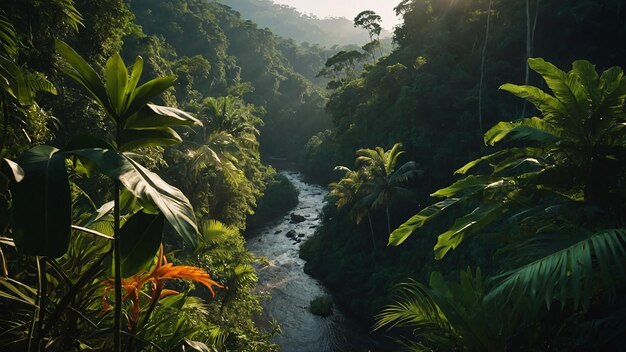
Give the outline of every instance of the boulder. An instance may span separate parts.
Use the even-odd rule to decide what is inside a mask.
[[[291,213],[290,217],[291,223],[295,224],[298,223],[305,221],[306,219],[304,216],[293,213]]]
[[[286,233],[286,237],[291,238],[292,238],[296,237],[296,233],[295,230],[291,230]]]

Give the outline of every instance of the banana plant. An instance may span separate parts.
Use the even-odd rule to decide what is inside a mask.
[[[138,56],[129,72],[119,54],[115,54],[107,61],[104,81],[86,61],[64,42],[56,40],[56,49],[63,60],[60,65],[61,70],[85,88],[104,110],[115,127],[115,139],[109,142],[92,136],[78,136],[62,149],[46,146],[37,146],[23,154],[17,161],[24,171],[24,179],[13,184],[13,237],[17,250],[24,254],[54,258],[60,257],[67,251],[72,226],[70,193],[66,161],[71,160],[89,175],[99,171],[113,180],[114,188],[113,212],[114,226],[113,252],[115,279],[115,351],[121,350],[121,279],[136,274],[150,264],[161,242],[164,220],[168,221],[180,236],[193,247],[197,245],[198,230],[193,209],[187,197],[177,188],[169,184],[135,160],[131,151],[141,147],[173,145],[183,140],[172,127],[179,126],[201,125],[200,121],[187,113],[176,108],[151,104],[154,99],[174,84],[175,77],[160,77],[139,85],[143,64],[142,58]],[[133,214],[121,227],[120,192],[123,187],[139,200],[144,209]]]
[[[565,72],[540,58],[530,58],[528,65],[543,78],[551,93],[532,86],[505,84],[499,88],[531,102],[542,116],[526,117],[509,122],[501,121],[484,134],[486,145],[503,145],[502,149],[468,163],[455,172],[465,177],[431,195],[442,200],[421,210],[393,232],[389,238],[389,245],[399,245],[418,229],[453,208],[472,209],[441,234],[434,249],[436,259],[441,259],[471,236],[478,236],[488,226],[499,220],[503,242],[508,243],[502,250],[513,249],[513,255],[519,258],[513,269],[501,273],[492,279],[496,284],[487,299],[502,297],[519,300],[525,297],[531,299],[535,307],[550,307],[553,302],[572,302],[575,308],[587,308],[598,288],[609,296],[614,296],[618,285],[626,277],[623,268],[625,257],[623,222],[626,215],[626,133],[625,127],[626,78],[621,67],[612,67],[599,74],[590,62],[582,60],[574,62],[570,71]],[[526,228],[520,239],[510,235],[521,228]]]

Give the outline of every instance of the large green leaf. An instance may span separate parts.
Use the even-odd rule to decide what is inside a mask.
[[[532,103],[542,114],[544,119],[550,120],[561,119],[567,114],[565,107],[559,100],[536,87],[531,86],[518,85],[507,83],[500,86],[499,89],[509,92]]]
[[[524,299],[528,299],[534,302],[533,306],[538,307],[543,303],[549,308],[555,300],[560,302],[563,307],[569,300],[573,300],[574,306],[588,306],[592,297],[592,293],[597,287],[597,279],[602,280],[604,290],[615,293],[618,280],[622,281],[626,278],[624,270],[624,263],[626,259],[626,249],[624,245],[626,238],[626,230],[605,230],[569,245],[558,251],[549,254],[537,260],[505,273],[494,278],[495,286],[485,299],[490,300],[500,296],[508,300],[518,301]]]
[[[512,140],[530,141],[543,145],[552,144],[558,141],[558,137],[559,131],[549,123],[536,117],[526,118],[510,122],[501,121],[486,132],[484,138],[486,144],[492,146],[506,137]]]
[[[8,57],[13,58],[17,57],[18,51],[18,40],[17,33],[12,25],[4,15],[0,15],[0,44]]]
[[[132,93],[127,102],[127,108],[124,112],[124,120],[136,113],[157,96],[162,93],[173,85],[176,79],[171,76],[166,77],[162,77],[151,80],[136,88]]]
[[[404,242],[413,232],[419,228],[424,226],[424,224],[434,218],[449,207],[457,203],[462,199],[458,198],[450,198],[427,207],[421,210],[420,212],[413,216],[390,234],[388,242],[388,245],[392,245],[397,246]]]
[[[124,129],[121,133],[121,145],[118,146],[120,151],[129,151],[136,148],[148,146],[164,146],[177,144],[183,141],[176,131],[168,127],[154,127],[156,128],[138,130],[134,129]]]
[[[105,73],[106,75],[106,83],[107,93],[111,106],[116,113],[116,116],[120,116],[125,108],[126,87],[129,78],[127,69],[122,59],[118,53],[116,53],[107,60]]]
[[[181,110],[175,108],[150,104],[146,104],[142,109],[128,118],[124,127],[126,128],[139,129],[145,129],[164,126],[180,126],[184,125],[188,126],[195,125],[201,125],[200,121],[191,115]]]
[[[449,250],[454,249],[463,241],[468,234],[478,231],[482,229],[508,210],[505,203],[487,203],[481,205],[468,215],[457,219],[452,227],[447,231],[438,236],[438,241],[434,248],[435,253],[435,257],[438,261],[443,258]]]
[[[438,190],[430,196],[437,197],[441,197],[446,198],[454,196],[461,192],[471,192],[479,190],[485,187],[492,182],[492,177],[485,175],[470,175],[455,182],[451,185],[447,187]]]
[[[119,241],[121,269],[123,277],[129,277],[146,269],[150,266],[162,241],[162,234],[164,222],[164,218],[161,214],[155,215],[142,212],[137,212],[125,222],[115,240]]]
[[[110,177],[118,180],[136,197],[143,202],[148,202],[155,205],[163,214],[176,231],[189,243],[195,247],[197,243],[198,231],[194,211],[187,197],[177,188],[164,181],[156,174],[150,171],[129,157],[115,150],[98,148],[91,148],[66,151],[68,153],[80,156],[88,159],[96,165],[101,172]]]
[[[116,115],[115,110],[111,107],[105,87],[100,78],[93,68],[79,55],[68,45],[62,41],[55,39],[56,48],[59,53],[65,60],[67,65],[61,65],[61,70],[87,89],[113,119]]]
[[[13,237],[18,251],[25,254],[50,257],[54,258],[62,256],[68,248],[71,229],[71,204],[70,189],[63,155],[57,154],[58,150],[52,147],[43,145],[32,148],[26,152],[18,159],[18,163],[24,171],[24,177],[20,182],[13,185]]]
[[[580,76],[574,71],[571,71],[567,74],[552,64],[540,58],[529,58],[528,63],[531,69],[540,74],[557,99],[561,102],[568,113],[569,119],[573,119],[577,121],[581,121],[589,116],[589,110],[590,106],[588,97],[582,84]]]
[[[578,60],[573,62],[572,67],[573,69],[579,76],[592,105],[595,106],[600,103],[601,98],[601,92],[599,88],[599,77],[595,69],[595,65],[592,65],[589,61],[583,60]]]
[[[126,86],[125,94],[124,109],[125,110],[127,109],[131,98],[132,94],[136,88],[141,76],[143,69],[143,60],[141,56],[138,56],[135,60],[135,62],[132,67],[130,77]]]

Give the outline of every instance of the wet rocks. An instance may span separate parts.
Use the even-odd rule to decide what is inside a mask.
[[[303,216],[298,214],[292,213],[290,215],[290,222],[293,224],[301,223],[302,222],[306,220],[307,219]]]
[[[294,238],[296,237],[296,233],[295,230],[291,230],[286,233],[286,237],[290,238]]]
[[[301,233],[296,236],[300,238],[305,237],[305,235],[306,234]]]

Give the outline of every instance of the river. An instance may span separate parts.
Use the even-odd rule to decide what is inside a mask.
[[[314,315],[308,311],[309,302],[320,295],[329,295],[328,290],[317,280],[304,273],[304,261],[298,257],[299,245],[313,234],[320,223],[319,215],[327,190],[321,186],[304,183],[300,173],[282,170],[281,174],[285,175],[299,191],[299,204],[290,212],[303,216],[305,221],[293,224],[289,213],[283,219],[258,230],[251,235],[246,247],[257,256],[267,257],[269,263],[257,266],[259,277],[258,290],[263,293],[269,293],[272,297],[261,302],[264,309],[263,318],[267,320],[275,319],[282,326],[282,334],[275,336],[272,340],[278,344],[283,352],[321,352],[368,351],[367,345],[371,343],[366,329],[347,317],[334,305],[332,315],[324,318]],[[296,234],[295,240],[286,236],[290,230],[294,230]]]

